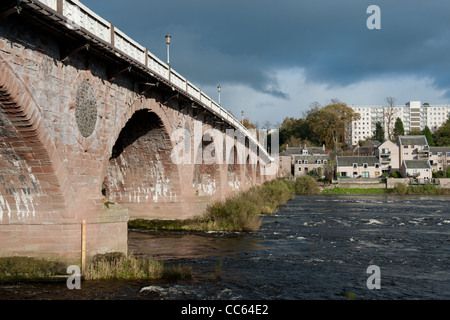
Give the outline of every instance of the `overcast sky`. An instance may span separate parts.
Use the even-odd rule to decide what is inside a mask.
[[[80,0],[86,5],[164,61],[166,57],[165,34],[171,33],[170,61],[173,68],[203,90],[214,100],[218,100],[217,85],[221,84],[221,105],[240,119],[241,109],[251,121],[261,124],[269,120],[274,125],[288,116],[301,117],[314,100],[325,106],[334,97],[350,105],[383,105],[387,96],[395,97],[399,106],[413,99],[434,104],[450,104],[450,1],[446,0],[276,0],[151,0]],[[371,15],[365,12],[371,4],[381,8],[381,29],[368,30],[366,22]]]

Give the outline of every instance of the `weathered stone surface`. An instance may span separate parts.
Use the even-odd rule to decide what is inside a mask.
[[[192,134],[192,140],[186,144],[194,155],[194,128],[199,122],[203,132],[213,128],[214,122],[204,121],[192,107],[182,108],[183,99],[169,99],[171,94],[156,86],[141,96],[136,75],[124,72],[113,82],[108,81],[112,63],[88,51],[79,52],[66,63],[61,62],[61,40],[16,16],[0,21],[0,255],[24,254],[38,256],[59,256],[77,261],[80,254],[80,227],[83,220],[87,222],[87,256],[109,251],[127,252],[127,222],[129,218],[157,218],[162,219],[189,218],[203,213],[208,203],[264,181],[259,172],[260,165],[228,164],[174,164],[170,157],[175,142],[171,140],[172,132],[183,127]],[[109,200],[116,204],[110,209],[104,209]]]
[[[83,137],[88,138],[94,132],[97,119],[97,108],[96,99],[92,85],[87,81],[85,80],[80,83],[76,96],[76,109],[75,113],[76,121],[78,128],[80,132]]]

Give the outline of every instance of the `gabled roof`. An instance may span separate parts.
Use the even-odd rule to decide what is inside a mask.
[[[388,145],[394,147],[398,147],[397,144],[396,144],[392,141],[388,139],[378,146],[378,148],[382,148]]]
[[[310,162],[315,162],[318,160],[329,160],[329,156],[328,154],[324,154],[322,155],[296,155],[295,158],[295,162],[297,162],[299,160],[307,160]]]
[[[341,167],[346,166],[353,166],[354,162],[358,164],[358,166],[362,166],[365,162],[366,163],[370,166],[374,166],[375,164],[379,164],[380,162],[378,158],[374,156],[337,156],[336,159],[336,165]]]
[[[306,149],[308,150],[308,154],[326,154],[325,150],[322,149],[324,148],[318,147],[288,147],[287,146],[286,151],[289,155],[299,155],[303,154],[303,150]]]
[[[428,145],[427,139],[426,139],[425,135],[413,135],[409,136],[400,136],[398,137],[400,146],[401,145]]]
[[[403,164],[406,169],[431,169],[431,166],[429,160],[405,160],[404,159]]]
[[[444,146],[442,147],[432,147],[428,148],[430,149],[430,154],[437,154],[439,152],[445,153],[450,152],[450,147]]]

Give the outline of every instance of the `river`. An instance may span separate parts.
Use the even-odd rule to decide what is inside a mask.
[[[315,196],[298,196],[275,214],[263,217],[263,224],[258,232],[246,233],[190,233],[129,230],[129,251],[136,255],[189,265],[193,271],[193,279],[172,281],[152,280],[128,281],[83,281],[81,290],[68,290],[64,283],[45,283],[9,284],[0,286],[0,299],[73,299],[180,300],[231,300],[236,299],[259,300],[299,300],[382,299],[395,300],[399,299],[444,300],[450,299],[450,209],[448,196],[387,196],[319,195]],[[369,277],[376,276],[368,272],[368,266],[377,266],[380,287],[370,289],[367,284]]]

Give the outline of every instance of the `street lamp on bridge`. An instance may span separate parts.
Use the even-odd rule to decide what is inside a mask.
[[[221,87],[219,84],[217,88],[218,88],[218,102],[220,106],[221,104],[220,99]]]
[[[167,64],[170,65],[170,53],[169,49],[171,38],[171,37],[169,33],[167,33],[166,37],[165,35],[167,47]]]

